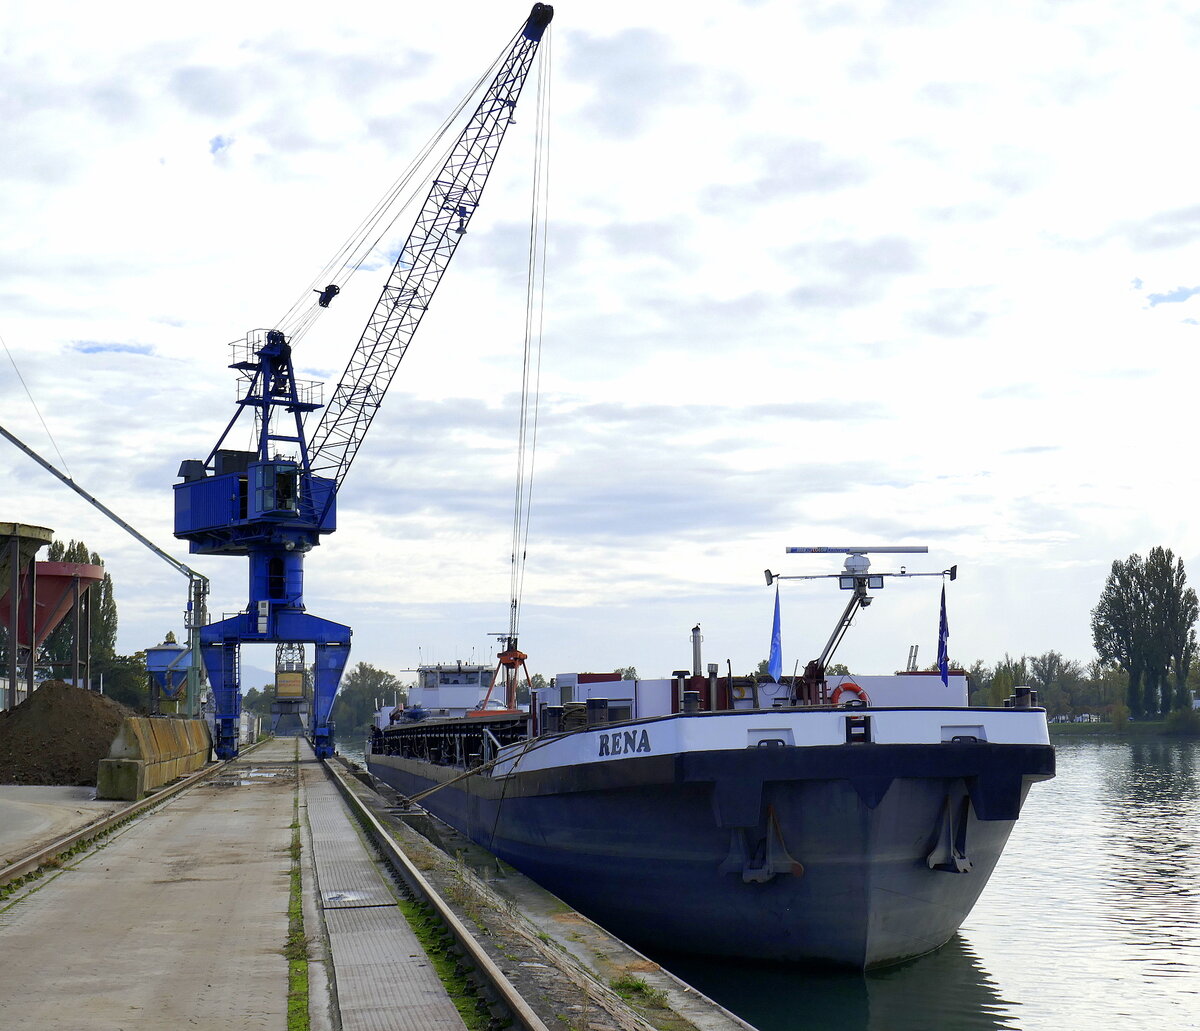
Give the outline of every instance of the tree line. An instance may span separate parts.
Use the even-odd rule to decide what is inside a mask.
[[[1138,554],[1114,561],[1090,620],[1096,658],[1086,664],[1068,659],[1055,650],[1036,655],[1006,656],[991,666],[979,661],[963,667],[969,676],[971,705],[1002,705],[1017,684],[1034,687],[1050,716],[1111,713],[1118,722],[1126,718],[1153,719],[1191,708],[1193,694],[1200,686],[1200,668],[1195,627],[1200,611],[1195,590],[1188,586],[1184,564],[1169,548],[1153,547],[1144,558]]]

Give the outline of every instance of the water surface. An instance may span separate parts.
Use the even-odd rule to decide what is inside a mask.
[[[1058,746],[1058,777],[1034,787],[989,885],[957,938],[935,954],[898,967],[864,975],[723,964],[660,955],[665,965],[763,1031],[860,1031],[982,1031],[986,1029],[1154,1029],[1160,1031],[1200,1028],[1200,744],[1164,739],[1132,742],[1074,741]]]

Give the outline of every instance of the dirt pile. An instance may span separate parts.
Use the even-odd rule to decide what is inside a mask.
[[[58,681],[45,681],[29,698],[14,709],[0,712],[0,784],[95,785],[99,760],[106,757],[125,717],[134,713],[119,703],[96,693]]]

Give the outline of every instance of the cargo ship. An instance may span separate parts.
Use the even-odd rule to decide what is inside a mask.
[[[696,626],[691,668],[658,680],[625,680],[613,674],[559,674],[550,687],[532,692],[529,711],[488,709],[492,672],[483,666],[425,666],[414,695],[421,708],[383,713],[366,747],[369,771],[634,946],[787,963],[827,963],[867,970],[935,951],[955,934],[991,876],[1032,784],[1054,776],[1054,754],[1035,692],[1020,687],[1003,707],[971,706],[962,671],[908,672],[883,676],[824,675],[829,649],[800,676],[785,678],[719,676],[717,666],[702,667]],[[852,573],[858,608],[877,579],[859,561]]]

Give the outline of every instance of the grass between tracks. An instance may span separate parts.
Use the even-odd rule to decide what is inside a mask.
[[[291,842],[289,852],[291,860],[288,914],[288,933],[283,953],[288,965],[287,1031],[309,1031],[309,940],[304,931],[303,904],[300,861],[302,849],[299,812],[299,773],[297,744],[296,763],[296,775]]]
[[[468,970],[456,952],[453,939],[440,920],[428,906],[410,899],[400,899],[398,905],[414,932],[469,1031],[483,1031],[496,1025],[485,1003],[468,977]]]

